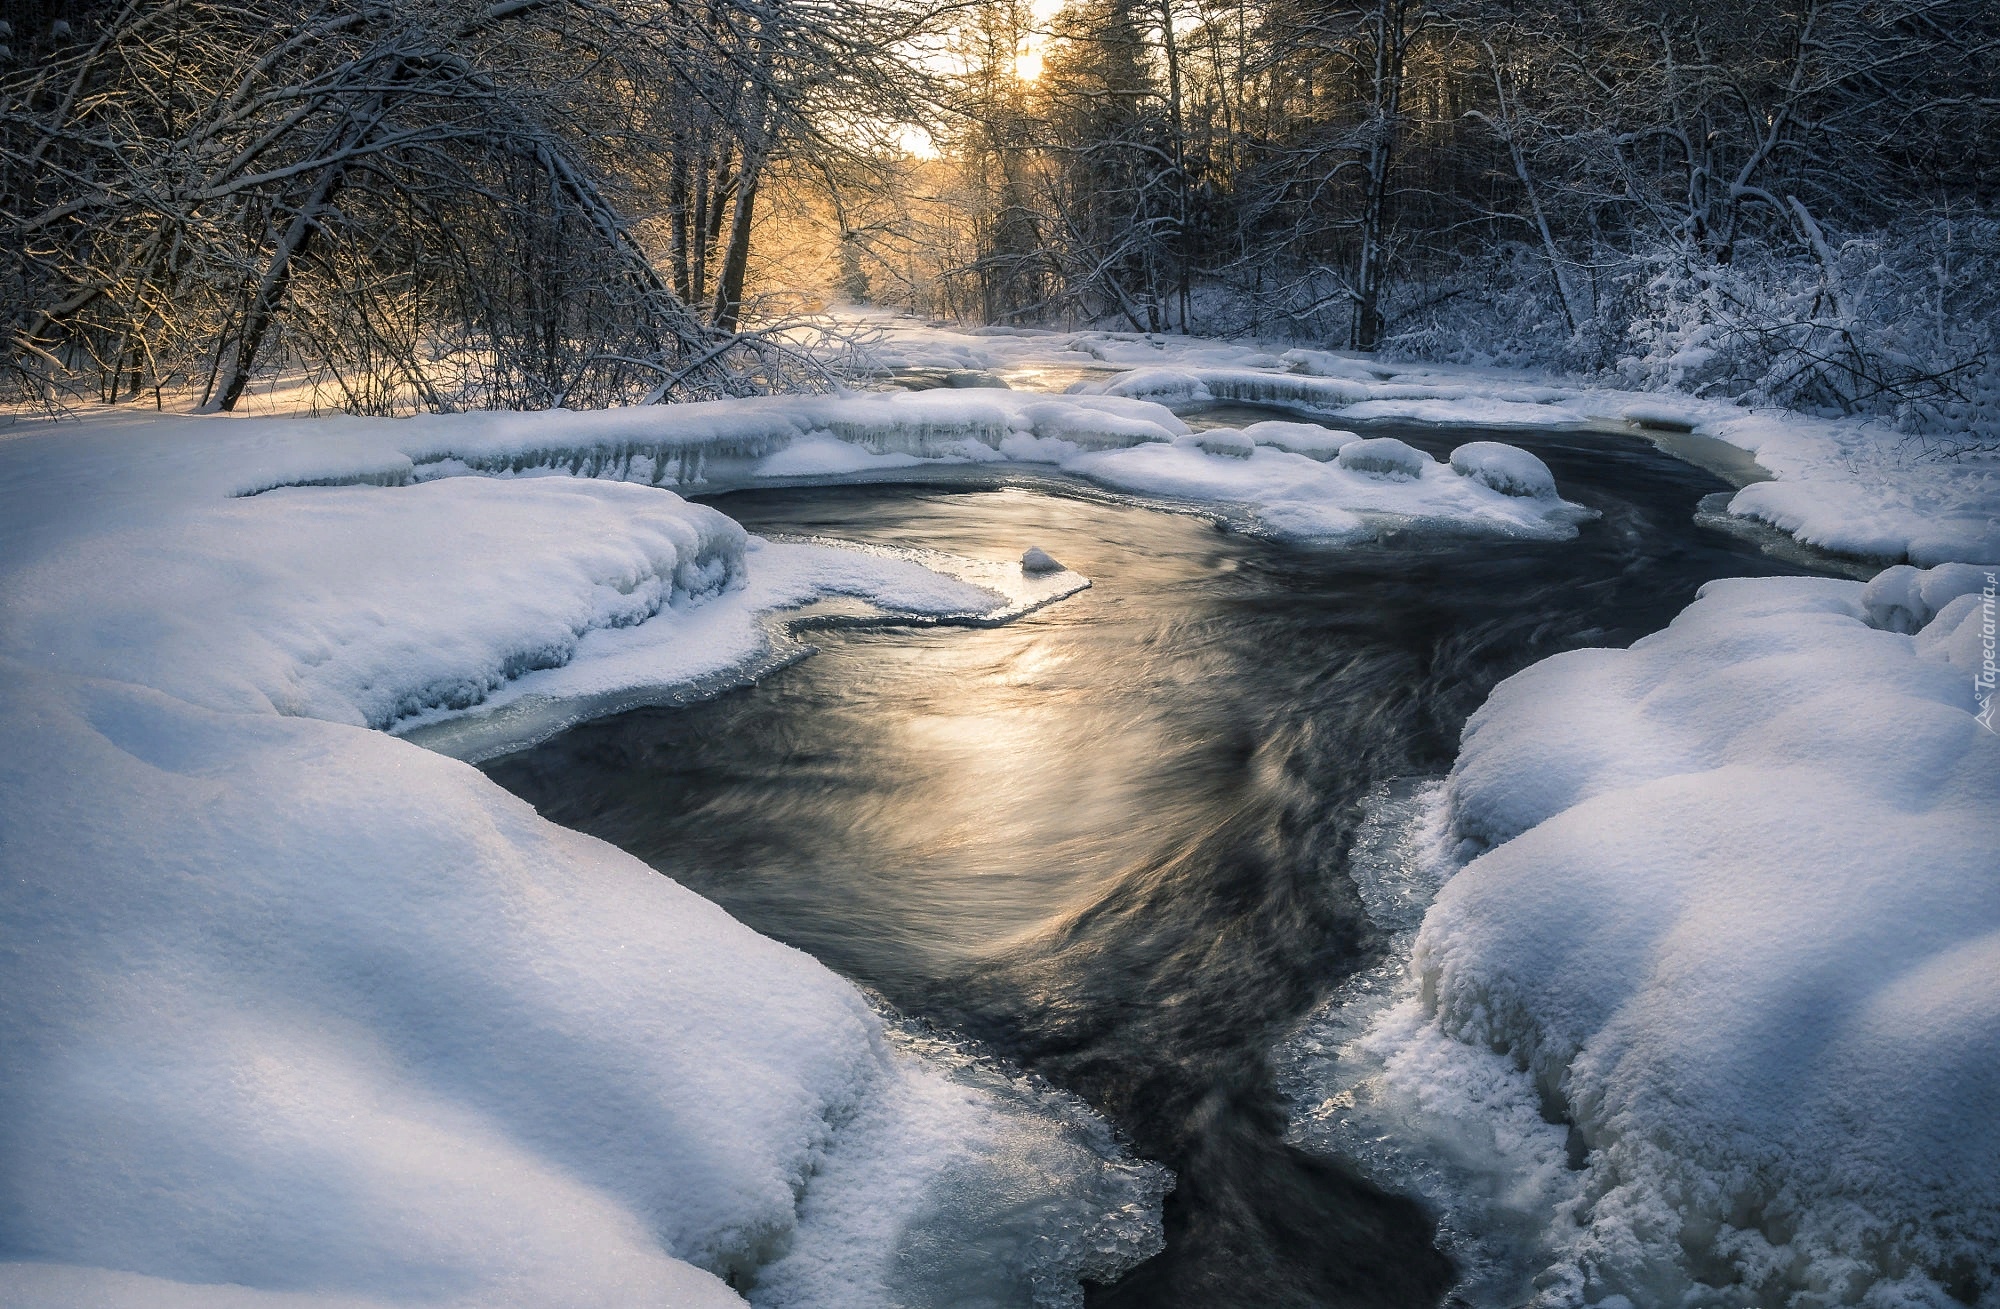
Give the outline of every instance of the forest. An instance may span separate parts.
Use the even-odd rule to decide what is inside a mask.
[[[812,388],[829,380],[827,304],[874,304],[954,322],[1273,337],[1409,358],[1542,365],[1635,387],[1886,418],[1946,453],[1994,438],[2000,282],[2000,14],[1981,0],[1786,0],[1760,5],[1579,0],[1026,0],[14,0],[0,37],[0,230],[5,399],[37,406],[179,398],[230,411],[259,376],[309,376],[322,406],[361,413],[605,405]]]

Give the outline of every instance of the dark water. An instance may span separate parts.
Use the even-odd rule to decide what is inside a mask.
[[[1283,1143],[1287,1112],[1273,1089],[1265,1053],[1306,1010],[1382,948],[1341,868],[1364,794],[1382,778],[1447,770],[1463,720],[1498,679],[1560,649],[1627,642],[1664,625],[1708,578],[1795,571],[1691,520],[1696,502],[1723,484],[1635,439],[1510,436],[1551,463],[1565,495],[1603,513],[1568,544],[1405,540],[1341,551],[1276,546],[1224,532],[1200,519],[1023,489],[860,487],[733,493],[714,502],[755,531],[813,533],[1003,557],[1036,543],[1096,581],[1093,590],[1005,628],[847,630],[814,636],[823,653],[752,688],[690,709],[641,711],[587,725],[488,770],[552,819],[608,839],[718,902],[751,927],[803,948],[911,1014],[966,1034],[1086,1098],[1180,1180],[1166,1210],[1167,1251],[1090,1297],[1096,1306],[1435,1305],[1454,1279],[1420,1207]],[[1441,453],[1463,435],[1413,438]]]

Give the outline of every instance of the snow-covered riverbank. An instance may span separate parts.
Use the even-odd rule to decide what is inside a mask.
[[[1099,332],[959,331],[885,317],[872,323],[880,337],[870,347],[885,369],[924,368],[1033,382],[1049,375],[1072,376],[1087,393],[1150,399],[1186,412],[1217,401],[1273,405],[1336,423],[1403,422],[1495,428],[1588,428],[1640,432],[1672,441],[1679,433],[1707,437],[1752,455],[1770,479],[1740,488],[1728,511],[1772,526],[1808,545],[1889,564],[2000,558],[2000,453],[1937,459],[1878,420],[1812,417],[1668,393],[1619,391],[1517,370],[1414,363],[1260,343]]]
[[[1289,1057],[1301,1139],[1368,1158],[1386,1181],[1426,1191],[1448,1214],[1489,1293],[1552,1305],[1986,1305],[2000,1293],[2000,877],[2000,738],[1978,719],[1993,646],[1992,571],[1963,565],[1886,571],[1872,583],[1786,578],[1718,581],[1668,629],[1625,650],[1584,650],[1547,659],[1502,684],[1467,726],[1462,755],[1433,807],[1405,812],[1395,859],[1362,850],[1358,864],[1419,904],[1441,885],[1414,938],[1407,976],[1391,972],[1343,995],[1299,1036]]]
[[[740,1303],[731,1285],[769,1304],[925,1303],[924,1275],[898,1246],[910,1223],[962,1238],[960,1280],[1003,1303],[1068,1302],[1082,1274],[1108,1275],[1157,1247],[1161,1170],[1130,1160],[1080,1104],[964,1058],[931,1056],[884,1024],[854,987],[608,846],[546,823],[469,767],[375,730],[474,708],[528,689],[549,697],[681,679],[737,665],[763,647],[760,613],[836,594],[916,617],[993,614],[1021,601],[888,553],[754,541],[726,517],[658,488],[555,477],[307,487],[232,498],[229,491],[307,473],[395,482],[398,455],[369,424],[165,422],[66,425],[0,442],[0,808],[7,816],[0,848],[0,1141],[0,1298],[10,1304],[679,1305]]]
[[[1443,463],[1410,448],[1282,423],[1198,432],[1141,397],[964,390],[757,400],[621,411],[305,421],[132,416],[18,429],[0,443],[0,724],[4,722],[0,1101],[9,1161],[1,1288],[22,1303],[618,1304],[735,1302],[726,1278],[764,1303],[873,1304],[906,1292],[895,1243],[912,1221],[979,1233],[995,1294],[1074,1295],[1078,1275],[1114,1271],[1156,1245],[1160,1173],[1125,1157],[1077,1104],[913,1049],[844,982],[601,844],[548,825],[465,766],[385,735],[539,701],[561,705],[730,675],[770,653],[768,615],[830,595],[919,619],[996,617],[1036,600],[985,562],[764,542],[665,489],[897,477],[925,467],[1034,466],[1298,540],[1366,540],[1379,524],[1559,540],[1577,520],[1531,455],[1471,442]],[[1974,569],[1857,583],[1720,583],[1672,629],[1631,650],[1563,655],[1509,681],[1474,722],[1450,795],[1452,830],[1485,851],[1451,880],[1417,936],[1413,998],[1371,1036],[1392,1071],[1422,1069],[1433,1110],[1489,1132],[1497,1087],[1575,1123],[1582,1173],[1542,1195],[1551,1299],[1927,1303],[1994,1293],[1997,1056],[1992,853],[2000,847],[2000,763],[1971,691],[1987,625]],[[1775,481],[1831,514],[1850,490],[1904,553],[1988,559],[1990,473],[1964,467],[1949,493],[1847,467],[1810,421],[1755,417],[1816,452]],[[1349,417],[1529,423],[1509,405],[1594,423],[1596,399],[1482,392],[1442,393],[1346,402]],[[1226,367],[1272,387],[1317,386],[1348,363],[1282,361],[1214,343],[1132,390],[1187,400]],[[970,339],[1030,343],[987,367],[1067,367],[1045,337]],[[1473,1065],[1484,1100],[1442,1105]],[[1701,430],[1774,455],[1719,419]]]

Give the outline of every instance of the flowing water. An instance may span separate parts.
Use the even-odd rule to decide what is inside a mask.
[[[1018,486],[844,487],[738,492],[713,502],[755,532],[817,534],[1007,558],[1036,543],[1095,582],[1083,594],[1000,629],[874,627],[814,633],[820,654],[747,689],[690,708],[633,711],[488,765],[492,776],[556,821],[603,837],[880,995],[900,1012],[962,1035],[1086,1098],[1143,1154],[1175,1169],[1164,1252],[1089,1298],[1100,1306],[1436,1305],[1455,1280],[1423,1207],[1291,1145],[1268,1056],[1297,1020],[1385,948],[1343,867],[1371,787],[1448,770],[1462,721],[1498,680],[1539,658],[1577,646],[1627,643],[1666,624],[1708,578],[1796,571],[1745,540],[1695,523],[1696,504],[1724,483],[1631,437],[1511,435],[1550,463],[1565,496],[1601,512],[1576,541],[1553,544],[1395,535],[1361,549],[1299,549],[1232,534],[1196,517]],[[1398,433],[1441,454],[1469,434]]]

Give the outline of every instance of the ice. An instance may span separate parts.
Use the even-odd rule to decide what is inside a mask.
[[[1429,455],[1396,438],[1378,437],[1348,443],[1338,451],[1337,462],[1343,470],[1406,480],[1417,480],[1435,462]]]
[[[1176,438],[1175,443],[1213,455],[1248,459],[1254,452],[1258,443],[1246,433],[1235,429],[1217,427]]]
[[[1316,424],[1283,420],[1266,420],[1250,424],[1242,429],[1255,443],[1306,456],[1322,463],[1333,459],[1344,446],[1360,439],[1356,433],[1326,428]]]
[[[547,823],[469,766],[377,730],[479,711],[530,689],[550,703],[733,666],[768,637],[760,616],[827,595],[849,595],[904,621],[993,621],[1086,584],[1072,572],[1026,579],[1013,559],[963,560],[750,538],[731,520],[658,487],[561,475],[559,425],[577,428],[579,469],[620,474],[633,420],[554,414],[529,423],[445,424],[473,460],[524,459],[504,477],[447,477],[426,423],[106,419],[0,440],[0,811],[10,816],[0,854],[0,1151],[0,1301],[12,1305],[603,1306],[954,1301],[901,1262],[914,1238],[995,1304],[1075,1304],[1080,1276],[1108,1276],[1158,1247],[1162,1172],[1127,1157],[1092,1116],[971,1054],[946,1058],[899,1033],[851,985],[605,844]],[[771,405],[745,417],[647,418],[658,441],[687,421],[748,447]],[[306,478],[338,484],[231,493]]]
[[[1461,445],[1451,452],[1449,463],[1452,469],[1462,475],[1473,478],[1504,494],[1535,498],[1554,497],[1557,493],[1553,476],[1545,464],[1533,454],[1510,445],[1488,441],[1478,441]]]
[[[1568,539],[1588,512],[1563,501],[1523,501],[1457,475],[1418,452],[1418,476],[1383,477],[1254,443],[1246,453],[1240,441],[1231,443],[1232,454],[1218,455],[1200,447],[1199,438],[1213,436],[1213,430],[1191,440],[1064,456],[1060,468],[1109,488],[1150,497],[1168,497],[1241,515],[1242,526],[1282,539],[1339,542],[1373,538],[1379,523],[1409,524],[1430,530],[1550,539]],[[1363,443],[1346,444],[1340,458]]]
[[[1046,574],[1059,571],[1064,567],[1039,546],[1030,548],[1022,555],[1021,566],[1023,571],[1030,574]]]
[[[1537,1304],[1986,1304],[2000,1291],[2000,1040],[2000,882],[2000,739],[1977,720],[1986,567],[1894,572],[1873,583],[1782,577],[1711,583],[1671,627],[1624,650],[1583,650],[1546,660],[1501,684],[1468,725],[1445,805],[1464,866],[1441,889],[1414,942],[1408,991],[1390,986],[1363,1033],[1332,1031],[1321,1047],[1368,1048],[1376,1080],[1328,1112],[1387,1113],[1418,1159],[1399,1166],[1474,1192],[1505,1194],[1508,1167],[1472,1166],[1447,1143],[1520,1119],[1519,1105],[1537,1105],[1569,1135],[1573,1190],[1547,1173],[1548,1148],[1522,1145],[1511,1166],[1521,1189],[1501,1210],[1543,1224],[1524,1249]],[[1397,1068],[1424,1068],[1425,1101]]]

